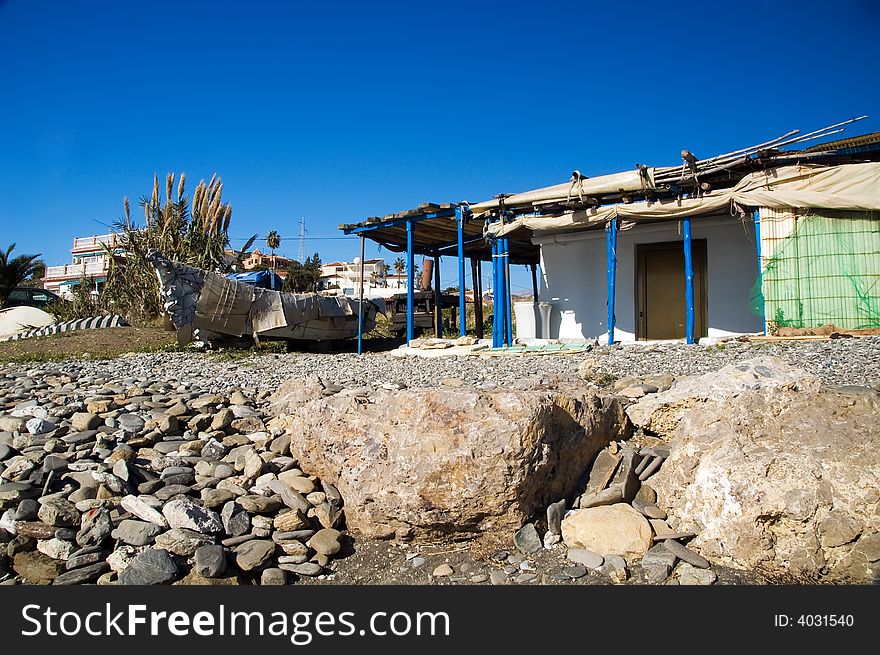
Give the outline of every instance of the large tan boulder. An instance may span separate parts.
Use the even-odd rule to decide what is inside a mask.
[[[630,563],[641,558],[652,545],[653,531],[647,519],[630,505],[623,503],[618,504],[574,510],[562,521],[562,539],[569,548],[580,548],[604,555],[615,554],[625,558]]]
[[[627,421],[617,401],[592,395],[575,398],[556,392],[519,390],[488,392],[465,388],[452,390],[440,388],[382,392],[363,398],[336,396],[312,401],[270,422],[270,428],[282,428],[291,436],[290,451],[302,470],[336,486],[344,499],[347,527],[367,537],[426,538],[487,535],[504,541],[528,519],[549,504],[575,493],[579,480],[600,449],[615,439],[623,438]]]
[[[671,455],[651,481],[661,507],[667,511],[675,528],[695,531],[699,535],[689,545],[707,557],[741,567],[765,569],[795,575],[795,579],[868,582],[880,573],[880,401],[877,392],[867,388],[820,388],[783,385],[743,390],[738,394],[697,403],[681,416],[675,429],[669,434]]]

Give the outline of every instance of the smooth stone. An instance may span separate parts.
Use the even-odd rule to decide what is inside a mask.
[[[517,548],[524,554],[529,554],[537,552],[543,548],[543,544],[533,524],[528,523],[517,531],[514,536],[514,542]]]
[[[178,574],[178,567],[168,552],[161,549],[147,549],[134,557],[119,576],[119,585],[151,585],[166,584],[174,580]]]
[[[164,531],[164,528],[153,523],[137,520],[125,519],[112,531],[111,536],[123,543],[134,546],[145,546],[153,543],[156,536]]]
[[[22,499],[16,509],[13,517],[15,521],[32,521],[36,519],[40,507],[37,501],[33,499]]]
[[[67,560],[64,567],[69,571],[75,569],[105,561],[108,554],[106,551],[100,550],[99,551],[79,554],[79,551],[73,553]]]
[[[445,563],[438,566],[434,569],[432,573],[433,577],[449,577],[454,573],[454,569],[448,564]]]
[[[561,524],[566,508],[566,501],[564,498],[548,506],[546,511],[548,531],[550,534],[557,535],[561,535]]]
[[[287,585],[287,572],[278,568],[267,568],[262,571],[260,580],[260,584],[264,586],[281,585]]]
[[[58,576],[54,579],[52,584],[56,586],[86,584],[96,581],[99,577],[110,569],[109,564],[105,561],[102,561],[70,570]]]
[[[129,512],[133,515],[142,520],[154,523],[164,528],[168,528],[168,523],[165,517],[146,500],[151,496],[137,497],[129,495],[123,498],[120,504],[122,508]]]
[[[562,569],[562,573],[567,577],[571,579],[578,579],[585,576],[587,573],[587,567],[580,563],[576,563],[571,566]]]
[[[492,585],[504,585],[509,584],[508,579],[508,575],[504,571],[500,570],[494,570],[489,574],[489,578]]]
[[[244,571],[249,571],[257,568],[266,563],[275,552],[276,544],[269,540],[256,539],[245,542],[235,548],[235,557],[237,565]]]
[[[701,569],[693,566],[684,561],[676,568],[679,584],[693,586],[691,585],[702,586],[714,584],[717,580],[717,575],[712,571],[708,569]]]
[[[194,562],[195,568],[199,575],[209,578],[221,577],[226,572],[226,551],[221,545],[204,545],[196,549],[194,556]]]
[[[309,541],[309,546],[318,553],[330,557],[336,555],[340,551],[342,546],[341,542],[342,534],[337,530],[330,528],[325,528],[316,532]]]
[[[585,549],[572,548],[567,551],[567,559],[574,563],[581,564],[589,569],[597,569],[602,566],[605,560],[603,556]]]
[[[306,562],[301,564],[288,564],[280,565],[279,568],[284,568],[284,570],[290,571],[302,576],[312,577],[320,575],[324,569],[321,565],[314,562]]]
[[[673,539],[667,539],[662,543],[666,548],[680,559],[694,567],[700,569],[707,569],[711,566],[710,562],[697,553],[691,550]]]
[[[650,504],[656,504],[657,500],[657,495],[655,490],[650,486],[644,483],[640,487],[634,498],[634,503],[636,500]]]

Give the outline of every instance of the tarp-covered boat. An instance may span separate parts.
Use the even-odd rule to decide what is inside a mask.
[[[238,338],[249,337],[295,341],[333,341],[357,337],[359,301],[342,296],[324,296],[314,293],[288,293],[267,289],[173,261],[154,250],[146,256],[156,270],[166,311],[177,332],[178,342],[183,345],[193,342],[209,345]],[[365,299],[363,303],[363,334],[375,328],[377,312],[384,312],[384,303]]]

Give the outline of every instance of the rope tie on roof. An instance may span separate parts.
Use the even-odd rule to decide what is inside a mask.
[[[588,178],[581,174],[579,170],[576,170],[571,173],[570,184],[567,195],[567,202],[571,202],[572,192],[577,186],[579,200],[583,202],[584,199],[583,194],[583,181]]]

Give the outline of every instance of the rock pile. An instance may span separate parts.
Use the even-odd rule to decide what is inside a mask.
[[[37,381],[23,376],[8,378],[0,394],[0,578],[31,583],[65,585],[88,583],[136,585],[151,584],[282,584],[331,572],[334,558],[350,547],[344,532],[343,498],[333,484],[305,474],[290,455],[289,438],[268,433],[260,404],[268,395],[243,388],[208,394],[154,380],[73,379],[60,373]]]

